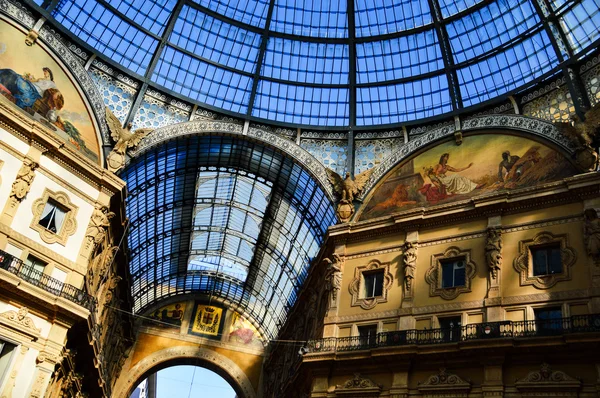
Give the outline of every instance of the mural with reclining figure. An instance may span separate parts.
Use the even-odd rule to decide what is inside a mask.
[[[67,145],[97,163],[99,159],[99,147],[96,132],[91,117],[81,96],[73,83],[59,65],[41,46],[39,42],[30,47],[25,44],[25,34],[0,19],[0,94],[10,102],[50,129],[65,141]]]
[[[421,207],[440,205],[477,196],[505,190],[524,188],[561,179],[578,173],[575,167],[560,153],[539,142],[519,136],[495,134],[483,134],[464,137],[462,145],[457,146],[454,140],[442,143],[423,152],[405,161],[389,173],[365,202],[364,210],[359,217],[364,220]]]

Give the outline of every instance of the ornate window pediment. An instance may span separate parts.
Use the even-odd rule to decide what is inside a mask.
[[[581,387],[581,381],[574,378],[561,371],[553,371],[548,363],[542,363],[540,370],[530,372],[526,377],[517,381],[515,386],[522,396],[543,396],[566,397],[578,397],[578,391]]]
[[[367,398],[370,397],[377,397],[380,395],[382,387],[374,382],[370,379],[362,376],[358,373],[354,373],[354,377],[348,380],[342,385],[336,385],[334,391],[336,396],[355,397]]]
[[[519,256],[514,260],[513,267],[520,275],[520,286],[532,285],[540,289],[547,289],[553,287],[557,282],[571,279],[571,266],[576,262],[576,252],[568,244],[568,236],[565,234],[555,235],[549,232],[541,232],[532,239],[519,241]],[[551,246],[555,246],[559,249],[561,263],[560,272],[554,272],[554,269],[543,275],[537,275],[534,271],[534,261],[532,253],[537,249]]]
[[[68,237],[74,234],[77,228],[76,216],[78,207],[71,203],[68,196],[65,192],[54,192],[46,188],[42,197],[34,201],[32,209],[34,216],[30,227],[39,232],[43,241],[49,244],[58,243],[62,245],[66,244]]]
[[[0,324],[3,324],[11,328],[16,330],[21,333],[26,335],[35,340],[40,336],[41,329],[37,328],[34,323],[31,317],[28,316],[28,310],[26,307],[22,307],[17,311],[11,310],[0,314]]]
[[[390,263],[381,263],[377,260],[373,260],[365,266],[356,267],[354,277],[349,286],[349,291],[352,297],[352,306],[359,306],[364,309],[368,310],[373,308],[379,303],[387,302],[388,292],[392,285],[393,277],[390,271]],[[365,281],[370,281],[378,286],[365,286]]]
[[[466,397],[471,388],[470,382],[464,380],[460,377],[458,375],[447,372],[445,368],[440,368],[439,373],[432,375],[424,382],[419,383],[418,390],[422,393],[426,394],[427,397],[437,397],[437,396],[450,398],[451,397]]]
[[[457,247],[450,247],[444,253],[432,255],[431,264],[430,268],[426,271],[425,280],[430,286],[430,296],[439,296],[447,300],[455,299],[459,294],[471,291],[471,279],[475,276],[476,268],[475,264],[471,259],[471,250],[462,250]],[[450,288],[445,286],[444,279],[444,271],[449,272],[453,272],[453,270],[444,270],[450,265],[456,268],[452,260],[457,260],[456,263],[460,263],[460,267],[464,267],[464,281],[461,276],[460,283],[456,284],[452,283]]]

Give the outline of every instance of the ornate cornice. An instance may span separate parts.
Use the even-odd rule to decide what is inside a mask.
[[[546,363],[541,363],[540,370],[532,371],[522,379],[516,381],[515,386],[520,393],[529,392],[536,396],[547,395],[542,393],[542,391],[553,392],[565,392],[569,391],[576,393],[582,385],[581,381],[574,378],[561,371],[555,371],[551,369],[550,365]]]
[[[26,307],[22,307],[17,311],[11,310],[0,314],[0,324],[2,324],[18,331],[19,332],[29,336],[35,341],[40,335],[41,329],[37,328],[34,323],[31,317],[28,316],[28,311],[29,311]]]
[[[136,158],[150,149],[174,138],[192,135],[226,135],[242,139],[246,137],[270,147],[273,147],[296,161],[311,173],[318,181],[330,200],[335,203],[335,197],[324,166],[307,151],[289,140],[277,135],[261,129],[253,127],[249,128],[247,134],[243,135],[243,126],[239,124],[230,122],[203,120],[198,120],[167,126],[157,129],[142,139],[136,150],[131,151],[132,158]],[[132,160],[128,160],[125,166]]]

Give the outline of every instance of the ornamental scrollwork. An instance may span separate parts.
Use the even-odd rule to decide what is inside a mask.
[[[38,232],[42,240],[49,244],[58,243],[64,246],[66,244],[68,237],[74,234],[77,228],[77,223],[76,218],[78,207],[71,202],[67,193],[60,191],[54,192],[46,188],[42,197],[34,201],[32,207],[33,217],[30,228]],[[40,222],[44,216],[44,212],[50,198],[63,207],[64,213],[64,218],[61,225],[55,230],[50,230],[41,225]]]
[[[426,381],[419,383],[418,388],[420,392],[442,392],[442,391],[456,394],[460,392],[467,393],[471,388],[471,383],[452,373],[448,372],[446,368],[440,368],[439,372],[428,377]],[[457,397],[466,395],[451,395]]]
[[[11,327],[35,338],[40,337],[41,329],[36,327],[32,318],[28,316],[29,312],[28,308],[22,307],[17,311],[12,310],[0,314],[0,323],[3,323]]]
[[[452,300],[462,293],[466,293],[471,291],[471,284],[476,272],[476,265],[471,258],[471,250],[462,250],[457,247],[450,247],[443,253],[431,255],[431,265],[425,275],[425,280],[430,286],[430,297],[439,296],[447,300]],[[463,286],[447,287],[443,287],[442,282],[442,262],[445,260],[456,259],[463,259],[465,270],[465,280]]]
[[[351,306],[359,306],[363,309],[368,310],[374,308],[379,303],[387,302],[388,296],[388,292],[391,288],[393,281],[393,276],[390,272],[390,262],[382,263],[377,260],[373,260],[365,266],[360,266],[355,268],[355,275],[349,286],[349,291],[352,297]],[[382,292],[380,296],[368,297],[364,297],[364,273],[375,272],[379,270],[383,271],[383,281]]]

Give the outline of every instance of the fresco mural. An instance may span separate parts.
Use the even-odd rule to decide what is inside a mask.
[[[190,326],[190,332],[194,334],[207,336],[208,337],[219,338],[222,333],[224,318],[224,310],[219,307],[196,303]]]
[[[260,334],[252,324],[237,313],[234,313],[229,331],[229,342],[237,343],[258,348],[263,348],[263,343]]]
[[[170,327],[179,327],[182,325],[183,317],[185,312],[186,304],[183,302],[179,303],[171,304],[162,307],[156,310],[156,311],[147,317],[151,319],[145,322],[147,324],[153,326],[169,328]]]
[[[462,145],[457,146],[454,140],[440,144],[405,162],[388,174],[366,203],[359,219],[364,220],[414,208],[443,204],[497,191],[528,187],[577,174],[577,170],[564,156],[540,143],[520,136],[492,134],[465,136]]]
[[[30,47],[25,44],[25,34],[0,19],[0,94],[9,101],[26,112],[34,119],[45,125],[59,136],[70,146],[95,162],[99,162],[99,148],[96,132],[90,116],[82,98],[73,84],[59,65],[37,44]]]

